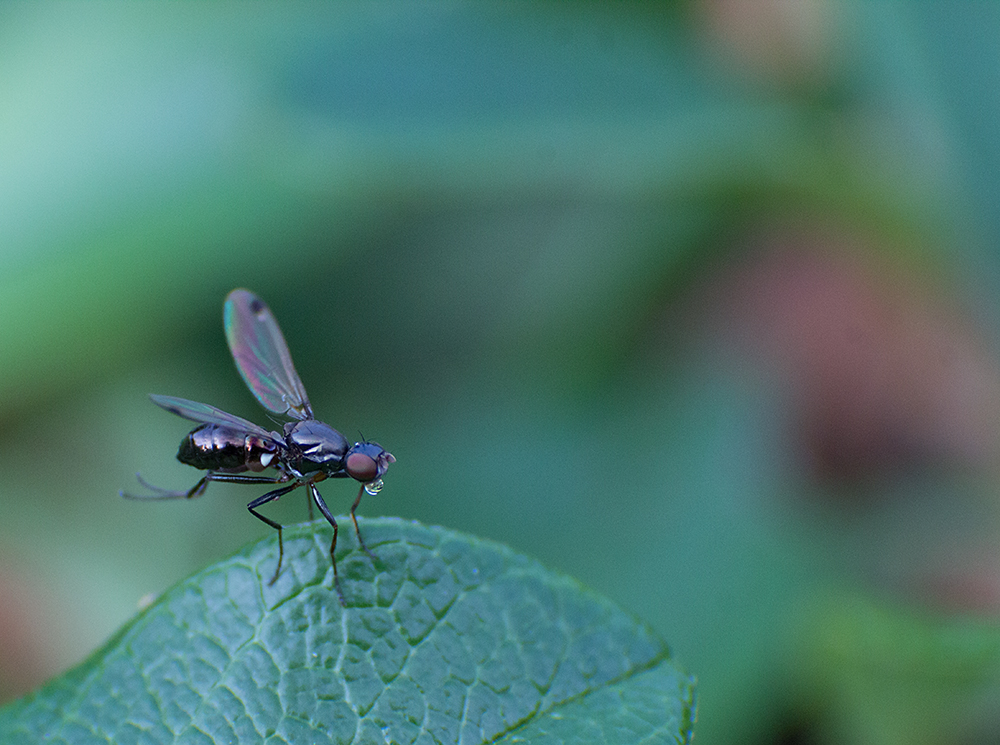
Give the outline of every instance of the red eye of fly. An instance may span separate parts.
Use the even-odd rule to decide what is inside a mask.
[[[362,453],[352,453],[346,458],[345,469],[349,476],[364,484],[375,479],[377,475],[377,465],[375,460],[369,456]]]

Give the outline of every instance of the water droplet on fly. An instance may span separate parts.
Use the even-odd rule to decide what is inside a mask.
[[[364,488],[367,493],[371,495],[375,495],[382,489],[383,485],[382,479],[377,479],[364,485]]]

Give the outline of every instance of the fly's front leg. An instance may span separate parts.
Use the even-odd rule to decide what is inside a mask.
[[[289,486],[272,491],[254,500],[248,504],[248,510],[256,517],[278,531],[279,545],[279,560],[274,574],[268,585],[273,585],[280,573],[283,557],[283,549],[282,526],[278,523],[256,511],[262,505],[275,500],[301,486],[301,482],[297,481]],[[243,477],[247,479],[263,478],[263,481],[242,481],[239,483],[275,483],[275,480],[268,480],[263,477]]]
[[[356,532],[356,534],[359,544],[366,554],[374,561],[379,561],[377,557],[368,548],[361,537],[356,517],[355,512],[365,491],[365,487],[363,483],[351,508],[350,513]]]

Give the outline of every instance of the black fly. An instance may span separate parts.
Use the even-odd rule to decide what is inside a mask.
[[[344,605],[334,554],[339,527],[315,484],[328,478],[351,477],[362,484],[350,511],[360,546],[371,558],[375,557],[362,540],[355,513],[364,492],[375,495],[383,486],[382,477],[395,458],[375,442],[359,442],[351,446],[340,432],[314,418],[307,394],[294,368],[284,337],[271,311],[261,299],[244,288],[231,291],[224,302],[224,325],[228,343],[240,374],[255,397],[268,411],[293,418],[279,432],[269,431],[249,421],[206,404],[168,396],[151,395],[152,401],[173,414],[200,423],[180,443],[177,458],[182,462],[208,472],[188,491],[173,491],[153,487],[138,477],[141,484],[154,493],[149,495],[120,494],[129,499],[161,499],[190,498],[202,495],[210,481],[249,484],[287,484],[249,502],[249,512],[278,531],[279,559],[271,584],[277,580],[283,560],[282,525],[259,513],[257,508],[305,485],[317,507],[334,529],[330,550],[335,585],[340,601]],[[244,474],[261,472],[270,467],[278,470],[275,477]]]

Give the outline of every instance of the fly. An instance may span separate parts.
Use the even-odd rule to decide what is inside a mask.
[[[286,484],[249,502],[249,512],[279,532],[279,560],[270,584],[280,575],[283,557],[282,525],[256,511],[263,505],[305,485],[313,502],[334,529],[330,552],[336,590],[341,604],[345,604],[337,573],[335,552],[339,527],[315,484],[329,478],[352,478],[361,483],[350,512],[360,546],[370,558],[377,560],[361,538],[355,513],[364,493],[375,495],[383,486],[382,477],[395,458],[377,443],[364,441],[351,445],[341,433],[315,418],[302,382],[294,368],[284,337],[271,311],[261,299],[244,288],[231,291],[224,302],[224,325],[229,347],[244,382],[265,409],[290,418],[280,432],[269,431],[249,421],[209,405],[171,396],[151,395],[152,402],[178,416],[199,423],[181,442],[176,458],[184,463],[206,471],[205,475],[188,491],[173,491],[152,486],[137,475],[140,484],[154,493],[147,495],[120,494],[125,498],[154,500],[201,497],[210,481],[247,484]],[[277,470],[277,476],[252,475],[270,468]]]

